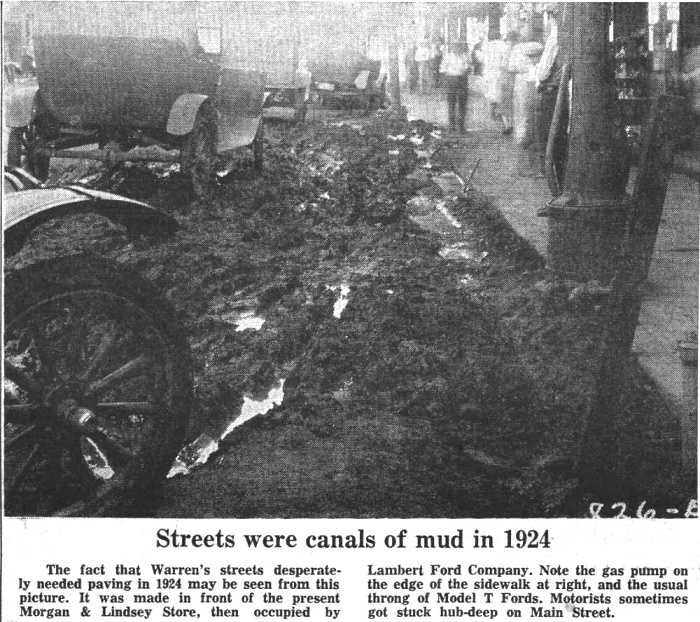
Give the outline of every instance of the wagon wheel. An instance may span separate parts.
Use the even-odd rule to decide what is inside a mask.
[[[261,119],[252,144],[254,164],[256,171],[262,172],[263,168],[264,136],[264,125],[262,119]]]
[[[198,110],[192,130],[187,136],[181,152],[181,171],[190,178],[194,192],[198,196],[207,196],[213,185],[217,161],[217,148],[218,136],[216,111],[210,102],[205,101]]]
[[[183,442],[190,407],[192,386],[189,348],[172,310],[148,282],[118,266],[95,257],[71,256],[39,263],[7,275],[5,305],[5,465],[5,513],[12,515],[113,515],[123,513],[162,480]]]
[[[37,148],[41,141],[41,137],[36,122],[31,122],[29,126],[12,128],[8,137],[7,154],[7,166],[24,168],[35,177],[43,182],[48,177],[50,164],[50,156],[40,155],[36,152]]]

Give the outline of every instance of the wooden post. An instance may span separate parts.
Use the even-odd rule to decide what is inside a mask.
[[[610,4],[585,2],[566,4],[562,33],[562,44],[565,49],[570,36],[570,60],[572,75],[572,90],[568,155],[562,194],[548,204],[544,214],[549,216],[548,263],[557,274],[580,280],[596,279],[608,283],[615,272],[615,261],[624,230],[625,217],[628,210],[625,191],[629,167],[622,129],[616,125],[616,104],[612,64],[608,54],[608,29],[610,14]]]
[[[399,26],[401,23],[401,16],[397,11],[392,22],[392,27],[389,33],[388,39],[389,53],[389,70],[391,105],[388,111],[390,115],[405,120],[406,116],[406,109],[402,106],[401,101],[400,70],[399,69],[400,62],[399,55]]]
[[[673,151],[676,135],[671,121],[675,115],[673,103],[669,98],[660,98],[651,111],[644,131],[641,161],[622,249],[612,286],[611,298],[607,306],[606,329],[602,336],[596,380],[595,392],[586,416],[577,469],[584,491],[597,493],[601,501],[614,499],[621,480],[620,465],[624,447],[625,430],[620,426],[621,415],[625,407],[626,371],[641,305],[641,286],[646,279],[660,221],[668,183],[672,171]]]
[[[399,58],[399,49],[396,32],[393,32],[390,38],[389,52],[390,60],[390,75],[392,108],[398,111],[401,109],[401,91],[400,87]]]

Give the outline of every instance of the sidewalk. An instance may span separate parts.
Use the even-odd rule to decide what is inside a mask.
[[[673,174],[669,185],[633,348],[641,364],[655,381],[670,405],[679,413],[689,397],[683,394],[683,371],[676,345],[687,330],[696,330],[698,319],[698,182],[679,174]],[[518,155],[509,137],[504,137],[489,118],[486,102],[479,93],[471,92],[467,122],[470,131],[453,151],[457,167],[462,175],[469,173],[480,158],[480,165],[473,179],[474,186],[492,199],[517,233],[530,242],[541,255],[546,256],[548,221],[535,214],[551,197],[544,179],[517,176]],[[408,94],[402,102],[407,108],[409,118],[420,118],[444,125],[446,120],[446,103],[441,92],[423,96]]]

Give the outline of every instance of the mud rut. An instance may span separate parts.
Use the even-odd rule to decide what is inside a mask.
[[[600,325],[600,300],[582,298],[573,306],[568,298],[576,283],[553,281],[535,252],[515,235],[483,195],[454,186],[453,168],[465,165],[450,159],[451,139],[427,124],[338,117],[334,122],[266,128],[265,171],[257,176],[247,153],[231,164],[208,200],[196,200],[175,168],[130,166],[109,174],[94,168],[88,183],[146,200],[176,215],[182,227],[174,239],[155,245],[145,240],[127,241],[122,232],[96,220],[46,225],[15,263],[79,246],[132,265],[163,290],[184,318],[195,362],[196,405],[188,438],[195,443],[181,454],[179,466],[143,513],[164,516],[525,516],[584,515],[587,499],[577,496],[571,464],[581,432],[580,421],[587,404]],[[673,425],[652,387],[635,367],[629,406],[631,453],[624,458],[631,493],[650,497],[650,481],[662,495],[673,496]],[[73,179],[87,172],[57,165],[51,173],[55,180]],[[61,234],[65,226],[73,232],[70,244]]]

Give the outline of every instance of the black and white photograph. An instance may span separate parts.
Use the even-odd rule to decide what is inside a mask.
[[[2,2],[3,126],[3,511],[5,517],[266,518],[697,518],[697,359],[700,162],[700,2],[518,2],[15,1]]]

